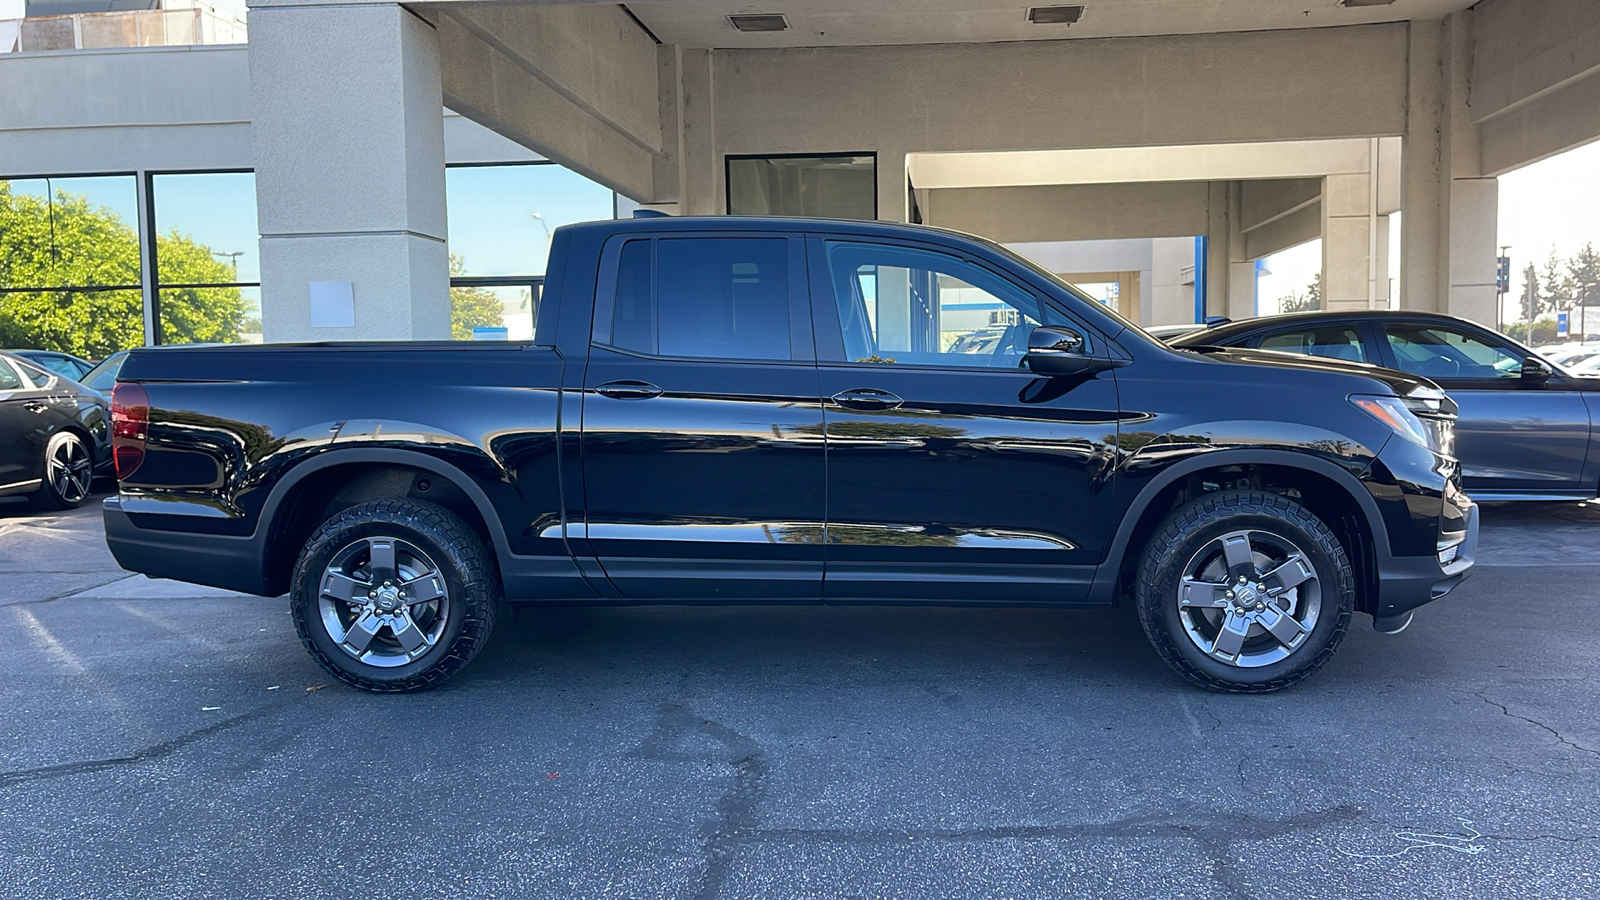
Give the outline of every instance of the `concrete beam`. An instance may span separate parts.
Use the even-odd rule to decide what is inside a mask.
[[[1471,62],[1471,108],[1474,121],[1481,123],[1600,72],[1600,6],[1591,0],[1483,0],[1472,9],[1475,37]]]
[[[431,10],[441,50],[445,101],[450,108],[506,137],[630,197],[654,200],[655,161],[663,152],[659,101],[658,60],[655,44],[617,7],[452,6]]]
[[[1322,195],[1322,178],[1302,178],[1247,181],[1242,182],[1240,192],[1240,231],[1246,234],[1290,216],[1318,203]]]
[[[1320,200],[1244,233],[1246,259],[1253,261],[1321,237],[1322,233],[1322,212]]]
[[[928,191],[926,204],[919,201],[925,223],[983,235],[1003,243],[1187,236],[1206,234],[1208,189],[1205,183],[1172,182],[1166,183],[953,189]]]

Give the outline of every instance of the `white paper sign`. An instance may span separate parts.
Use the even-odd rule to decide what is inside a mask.
[[[310,283],[310,325],[317,328],[332,327],[353,327],[355,323],[353,295],[352,282],[315,281]]]

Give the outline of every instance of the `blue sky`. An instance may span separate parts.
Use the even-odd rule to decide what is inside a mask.
[[[614,212],[612,191],[558,165],[516,165],[512,166],[451,168],[446,171],[448,227],[451,251],[466,259],[468,276],[543,275],[548,250],[547,231],[568,223],[610,218]],[[237,258],[239,282],[259,282],[259,256],[254,174],[247,173],[156,174],[153,187],[157,229],[163,234],[175,229],[221,254],[243,251]],[[91,203],[111,210],[131,226],[137,223],[135,179],[130,175],[49,179],[48,190],[87,195]],[[14,193],[46,197],[46,179],[21,179],[11,182]]]

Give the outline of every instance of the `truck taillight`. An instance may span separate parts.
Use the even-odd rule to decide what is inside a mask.
[[[142,463],[145,453],[150,408],[147,392],[141,385],[134,383],[118,383],[113,387],[111,405],[112,433],[112,448],[115,471],[119,481],[128,478]]]

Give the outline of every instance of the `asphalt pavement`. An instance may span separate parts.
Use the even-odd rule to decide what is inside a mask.
[[[531,611],[503,621],[485,654],[439,691],[376,697],[332,683],[299,647],[283,602],[130,577],[106,553],[94,505],[63,516],[0,505],[0,898],[548,897],[553,898],[1197,898],[1600,897],[1600,618],[1600,504],[1489,508],[1477,574],[1397,637],[1378,636],[1360,616],[1334,662],[1304,686],[1272,696],[1215,696],[1184,685],[1156,659],[1127,611],[760,607],[589,608]]]

